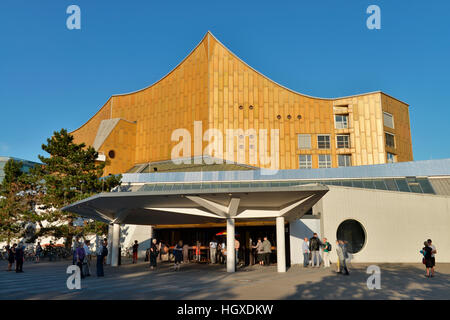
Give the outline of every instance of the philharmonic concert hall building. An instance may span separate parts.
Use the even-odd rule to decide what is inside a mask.
[[[171,245],[182,239],[192,246],[197,240],[207,246],[212,237],[225,231],[227,247],[234,247],[234,235],[242,242],[238,257],[243,264],[254,264],[254,259],[250,244],[267,234],[273,246],[273,259],[281,273],[288,265],[302,263],[301,240],[315,232],[333,242],[338,238],[348,241],[354,262],[420,262],[418,250],[425,239],[432,238],[437,247],[450,246],[450,238],[444,227],[450,225],[450,159],[413,162],[412,146],[408,104],[379,91],[338,98],[317,98],[298,93],[271,80],[246,64],[208,32],[202,40],[182,62],[158,82],[139,91],[111,96],[92,118],[72,133],[76,142],[93,146],[99,153],[98,161],[106,162],[105,174],[123,174],[122,185],[112,192],[99,194],[63,208],[89,218],[110,222],[112,265],[117,265],[119,246],[127,247],[136,239],[145,244],[141,246],[144,251],[151,237],[156,237]],[[235,255],[228,255],[226,271],[235,272]],[[441,251],[436,260],[450,262],[450,254]],[[126,229],[125,241],[120,242],[120,234]],[[393,236],[397,246],[388,245]]]

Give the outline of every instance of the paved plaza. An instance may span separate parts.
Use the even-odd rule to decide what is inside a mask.
[[[0,261],[0,299],[165,299],[199,299],[216,300],[239,299],[450,299],[450,264],[439,264],[435,278],[425,278],[423,264],[379,264],[381,271],[381,290],[369,290],[366,285],[367,277],[366,270],[367,264],[355,264],[350,268],[351,276],[335,275],[333,265],[331,269],[305,268],[298,266],[290,267],[286,273],[277,273],[275,265],[267,267],[255,266],[240,269],[234,274],[226,273],[224,265],[212,265],[188,264],[182,265],[181,271],[174,272],[168,263],[161,263],[156,271],[151,271],[144,262],[133,265],[126,263],[116,268],[105,266],[105,278],[97,278],[95,275],[82,280],[81,290],[69,290],[66,286],[67,275],[65,270],[71,261],[43,262],[39,264],[25,263],[24,273],[6,272],[6,261]],[[91,268],[95,273],[95,262]]]

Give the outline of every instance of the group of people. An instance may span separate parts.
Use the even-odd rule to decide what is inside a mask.
[[[316,232],[310,239],[304,237],[304,241],[302,245],[302,251],[304,259],[304,267],[308,267],[310,265],[318,268],[320,265],[320,260],[322,259],[324,268],[329,268],[331,264],[330,256],[332,249],[332,245],[328,241],[326,237],[321,241]],[[349,255],[347,246],[347,242],[342,240],[336,240],[336,253],[338,258],[336,264],[337,268],[336,272],[342,274],[349,275],[347,263],[349,258]],[[322,256],[321,258],[320,251],[322,251]]]
[[[270,257],[272,250],[272,245],[270,241],[268,239],[266,235],[263,242],[262,240],[261,242],[261,238],[258,238],[255,246],[252,246],[253,249],[256,249],[256,262],[260,264],[260,265],[267,266],[270,264]]]
[[[7,245],[5,249],[6,249],[8,256],[8,267],[7,271],[12,271],[13,266],[15,263],[15,269],[16,273],[23,273],[24,251],[25,249],[22,243],[17,244],[15,242],[12,246],[8,245]]]
[[[435,268],[435,255],[437,252],[436,247],[432,244],[432,240],[428,238],[428,240],[424,242],[424,246],[420,252],[423,256],[422,262],[425,264],[426,270],[426,277],[431,278],[429,277],[434,277],[435,273],[434,266]]]
[[[81,274],[81,278],[91,275],[90,270],[91,254],[90,245],[91,245],[89,240],[86,240],[82,243],[79,236],[77,236],[74,242],[72,247],[73,255],[73,259],[72,261],[73,265],[77,265],[79,267]],[[97,265],[96,263],[97,271],[97,277],[104,277],[104,269],[105,259],[108,254],[107,244],[107,238],[104,238],[97,246],[96,257],[97,255]]]

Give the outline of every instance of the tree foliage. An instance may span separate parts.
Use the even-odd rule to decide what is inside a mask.
[[[105,234],[108,225],[100,222],[85,220],[83,226],[74,226],[74,221],[79,218],[76,214],[60,211],[64,206],[86,198],[100,192],[109,192],[113,188],[120,184],[121,176],[114,176],[102,177],[105,163],[96,161],[98,154],[93,147],[87,147],[84,143],[78,144],[74,142],[74,137],[68,133],[64,128],[52,135],[42,147],[48,156],[38,155],[42,165],[35,166],[28,174],[21,173],[21,163],[8,162],[5,168],[5,178],[2,184],[2,198],[0,204],[1,233],[18,236],[23,233],[23,223],[28,222],[36,223],[39,227],[35,237],[50,236],[66,239],[66,246],[70,246],[73,235],[83,235],[87,233]]]
[[[21,171],[22,163],[11,159],[5,164],[4,171],[5,175],[4,179],[0,185],[0,239],[7,240],[8,244],[12,238],[16,238],[23,237],[25,232],[25,227],[28,222],[33,222],[36,217],[34,207],[36,195],[32,190],[29,177]]]

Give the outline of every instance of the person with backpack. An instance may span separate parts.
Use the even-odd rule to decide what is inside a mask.
[[[430,271],[433,269],[434,265],[432,259],[432,254],[433,250],[427,240],[426,242],[425,240],[423,249],[420,251],[423,255],[423,263],[425,264],[426,270],[426,277],[433,277],[434,275],[434,269],[432,273]]]
[[[322,245],[322,244],[316,233],[314,233],[309,242],[309,249],[311,253],[312,268],[316,266],[315,261],[317,261],[317,267],[321,266],[320,265],[320,248]]]
[[[330,255],[332,247],[330,243],[327,240],[327,238],[323,238],[323,254],[324,268],[326,268],[330,267]]]

